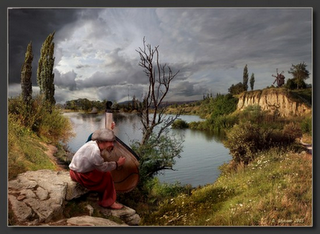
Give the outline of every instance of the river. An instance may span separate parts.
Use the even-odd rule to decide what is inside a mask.
[[[218,137],[212,134],[206,132],[187,129],[170,129],[170,131],[174,131],[175,134],[184,134],[183,151],[181,154],[181,158],[177,158],[174,167],[174,171],[170,170],[165,170],[164,172],[157,176],[161,182],[172,183],[179,182],[182,184],[189,184],[194,187],[200,186],[213,183],[218,177],[220,173],[219,166],[230,161],[231,157],[228,150],[222,143]],[[68,142],[69,149],[74,152],[82,146],[86,141],[89,135],[98,128],[104,128],[105,120],[105,114],[85,114],[76,112],[64,113],[70,119],[74,129],[75,137]],[[116,126],[114,130],[116,136],[129,146],[133,141],[138,140],[140,141],[142,137],[142,127],[137,115],[133,114],[114,114],[114,119],[116,123]],[[178,117],[187,122],[198,121],[202,120],[197,116],[187,115],[183,115]]]

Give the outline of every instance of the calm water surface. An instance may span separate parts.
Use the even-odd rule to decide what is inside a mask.
[[[197,131],[188,129],[181,130],[171,129],[176,134],[184,134],[183,152],[181,154],[181,158],[177,158],[174,167],[175,171],[169,170],[165,170],[163,174],[157,176],[161,182],[172,183],[179,182],[182,184],[190,184],[195,187],[200,185],[204,185],[212,183],[217,179],[220,173],[219,166],[230,161],[231,157],[229,153],[229,149],[225,148],[217,136],[201,131]],[[89,135],[98,128],[105,128],[105,114],[100,114],[96,115],[71,112],[73,113],[65,113],[71,120],[75,133],[75,137],[70,140],[68,144],[69,148],[74,152],[78,150],[86,141]],[[142,137],[142,127],[137,115],[131,114],[114,114],[114,118],[116,125],[114,132],[123,142],[129,145],[136,140],[140,141]],[[178,118],[185,120],[186,122],[201,121],[201,119],[197,116],[182,115]]]

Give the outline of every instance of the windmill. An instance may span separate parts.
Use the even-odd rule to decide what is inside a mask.
[[[277,86],[280,87],[284,84],[285,76],[283,75],[284,71],[283,71],[280,73],[278,73],[278,68],[276,69],[277,75],[271,75],[276,78],[274,82],[273,81],[273,85],[276,81],[277,82]]]

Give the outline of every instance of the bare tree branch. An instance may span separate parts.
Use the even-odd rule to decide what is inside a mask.
[[[140,54],[140,59],[139,66],[142,67],[149,80],[149,85],[148,90],[144,98],[144,104],[140,114],[142,123],[144,128],[143,131],[143,136],[141,144],[143,144],[148,140],[152,133],[154,128],[160,124],[164,123],[161,127],[158,136],[160,136],[164,130],[164,129],[168,128],[179,115],[169,119],[168,121],[164,121],[165,106],[163,106],[163,102],[169,91],[171,82],[176,76],[180,72],[173,73],[171,69],[167,64],[161,65],[159,53],[158,48],[159,46],[152,47],[150,44],[146,44],[145,38],[143,38],[143,48],[139,47],[136,51]],[[152,110],[152,114],[150,117],[150,110]]]

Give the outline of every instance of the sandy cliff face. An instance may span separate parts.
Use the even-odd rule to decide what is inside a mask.
[[[241,110],[245,109],[248,105],[257,105],[261,106],[262,110],[270,111],[273,112],[277,110],[281,116],[287,117],[288,116],[299,116],[311,113],[311,107],[301,101],[301,102],[297,101],[290,97],[289,93],[281,89],[265,89],[261,90],[246,92],[242,93],[239,97],[238,105],[237,106],[237,110]]]

